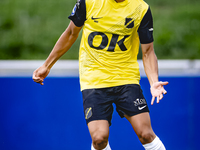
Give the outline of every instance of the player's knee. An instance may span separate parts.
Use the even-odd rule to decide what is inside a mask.
[[[149,130],[150,131],[143,131],[138,135],[139,139],[140,140],[142,144],[146,144],[152,142],[155,137],[155,135],[153,131]]]
[[[94,134],[92,138],[94,148],[97,149],[104,149],[106,146],[108,141],[108,137],[106,135],[100,134],[96,133],[98,134]]]

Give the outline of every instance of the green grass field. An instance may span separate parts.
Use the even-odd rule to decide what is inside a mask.
[[[71,12],[76,0],[59,0],[55,1],[51,0],[45,0],[41,1],[37,0],[0,0],[0,59],[46,59],[60,35],[65,30],[69,23],[69,19],[67,18]],[[183,0],[165,1],[167,0],[152,0],[154,1],[147,0],[146,2],[150,4],[154,20],[154,29],[155,49],[159,59],[200,59],[200,13],[199,9],[200,1],[196,0],[191,1]],[[61,59],[77,59],[80,40],[81,36],[78,39],[72,47]],[[141,52],[138,57],[141,58]]]

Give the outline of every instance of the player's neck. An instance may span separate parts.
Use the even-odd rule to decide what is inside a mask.
[[[125,1],[126,0],[115,0],[117,3]]]

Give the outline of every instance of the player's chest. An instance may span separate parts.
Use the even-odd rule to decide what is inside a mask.
[[[85,26],[94,31],[104,32],[109,33],[113,33],[121,35],[130,35],[135,29],[136,31],[140,22],[140,14],[137,8],[131,10],[129,7],[120,9],[116,9],[111,7],[103,7],[100,9],[94,9],[87,17],[87,19],[85,23]]]

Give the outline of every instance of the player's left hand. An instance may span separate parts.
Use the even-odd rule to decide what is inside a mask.
[[[163,94],[166,94],[167,92],[164,88],[163,86],[168,84],[168,82],[164,82],[160,81],[161,82],[156,82],[152,84],[150,91],[151,90],[152,97],[151,104],[152,106],[155,100],[156,97],[157,99],[157,103],[159,103],[159,101],[163,98]]]

